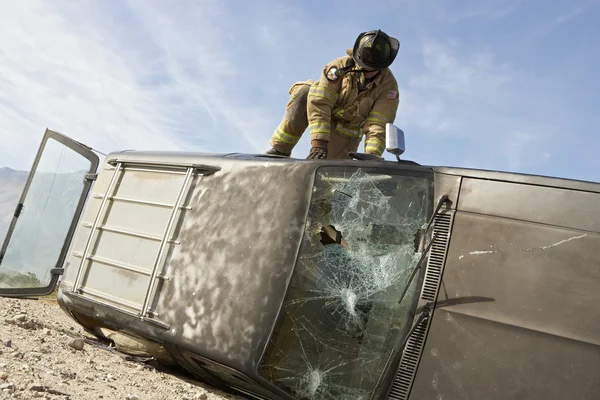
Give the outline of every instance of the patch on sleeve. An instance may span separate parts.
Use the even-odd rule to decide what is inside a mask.
[[[338,68],[334,67],[332,67],[327,71],[326,78],[331,82],[336,82],[340,75]]]
[[[390,99],[396,99],[398,93],[396,92],[398,91],[389,91],[387,95],[387,98]]]

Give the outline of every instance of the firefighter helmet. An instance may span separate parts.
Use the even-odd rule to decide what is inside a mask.
[[[371,71],[383,69],[389,67],[393,62],[399,50],[399,41],[395,38],[389,36],[380,30],[374,30],[361,33],[357,38],[355,42],[352,54],[355,61],[361,68]]]

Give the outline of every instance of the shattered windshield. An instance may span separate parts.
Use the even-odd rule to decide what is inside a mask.
[[[421,279],[415,279],[399,305],[400,297],[423,250],[422,232],[432,211],[432,181],[430,175],[351,167],[325,167],[317,170],[304,236],[295,268],[277,324],[259,368],[262,376],[298,399],[370,399],[384,389],[379,382],[402,338],[410,330]]]

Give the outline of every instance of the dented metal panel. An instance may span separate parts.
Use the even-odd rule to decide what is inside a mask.
[[[571,183],[564,188],[559,187],[560,180],[540,179],[538,186],[529,181],[509,182],[510,175],[499,176],[505,181],[491,180],[480,173],[463,178],[443,281],[430,331],[410,398],[469,399],[541,398],[548,399],[597,399],[600,395],[600,324],[597,310],[600,303],[600,236],[595,230],[600,185]]]
[[[185,346],[191,346],[206,357],[239,368],[253,368],[258,362],[258,358],[278,312],[297,254],[303,227],[312,175],[308,165],[265,161],[250,163],[223,160],[218,164],[223,168],[218,174],[194,179],[187,204],[191,209],[184,211],[177,235],[182,244],[173,248],[165,273],[171,278],[158,284],[156,309],[161,320],[173,327],[167,334]]]

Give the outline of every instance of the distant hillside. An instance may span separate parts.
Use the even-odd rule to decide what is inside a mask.
[[[29,171],[19,171],[4,167],[0,167],[0,240],[3,241],[17,204],[27,179]]]

